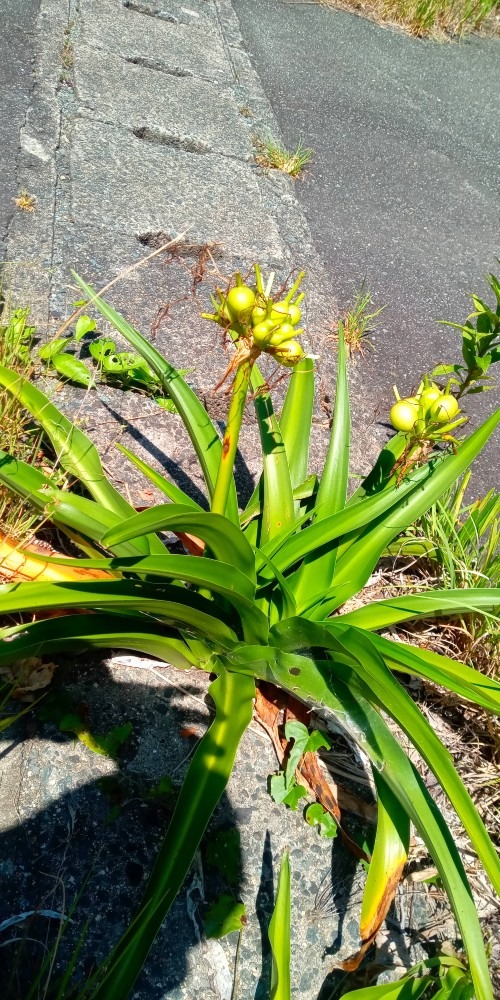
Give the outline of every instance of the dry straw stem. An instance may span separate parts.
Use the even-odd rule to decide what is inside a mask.
[[[311,0],[323,6],[351,11],[383,24],[398,28],[418,37],[429,36],[439,40],[443,40],[462,36],[473,31],[483,29],[492,34],[500,34],[500,9],[497,0]]]

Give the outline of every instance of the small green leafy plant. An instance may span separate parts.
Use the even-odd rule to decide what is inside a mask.
[[[287,740],[293,740],[293,745],[289,753],[286,765],[286,769],[271,777],[270,786],[270,795],[276,803],[283,803],[293,809],[297,808],[299,800],[306,795],[305,788],[296,782],[296,771],[304,754],[308,752],[313,752],[321,748],[330,749],[330,744],[328,740],[323,734],[316,730],[309,732],[305,725],[297,721],[289,721],[285,727],[285,735]]]
[[[443,324],[459,330],[462,335],[462,351],[463,363],[455,364],[441,364],[434,368],[431,376],[436,377],[445,375],[449,377],[449,384],[453,385],[457,398],[473,393],[480,393],[490,388],[491,377],[488,373],[492,364],[500,360],[500,281],[492,273],[488,277],[488,283],[495,298],[494,310],[477,295],[471,295],[474,309],[463,325],[443,320]]]
[[[110,338],[93,339],[88,346],[89,353],[95,365],[95,373],[67,347],[74,345],[96,330],[96,321],[85,315],[79,315],[73,335],[54,339],[38,349],[38,355],[49,373],[54,373],[71,382],[87,388],[96,388],[96,376],[100,383],[112,385],[123,390],[129,389],[139,391],[153,398],[156,403],[170,412],[175,412],[175,406],[170,398],[163,395],[161,381],[141,355],[133,352],[119,350],[114,340]],[[189,373],[185,370],[180,373],[185,375]]]
[[[425,761],[450,800],[497,892],[500,888],[500,861],[481,819],[440,739],[393,672],[423,677],[492,712],[500,712],[500,684],[462,663],[380,636],[380,631],[409,620],[468,613],[493,615],[500,604],[497,588],[450,589],[363,603],[353,611],[344,606],[363,589],[386,548],[425,512],[463,475],[500,422],[500,410],[451,450],[445,434],[433,434],[426,453],[405,471],[398,464],[408,445],[406,433],[397,433],[383,449],[373,470],[348,498],[350,413],[343,328],[340,324],[335,410],[326,460],[320,476],[309,475],[308,460],[314,400],[314,363],[300,345],[300,276],[288,292],[275,296],[257,266],[251,287],[238,274],[228,290],[218,292],[211,317],[235,343],[234,357],[224,377],[232,379],[226,427],[221,440],[204,407],[179,372],[84,281],[75,277],[88,300],[146,362],[177,409],[196,452],[206,485],[204,507],[122,447],[121,452],[165,493],[168,502],[137,513],[107,478],[95,446],[39,389],[6,367],[0,367],[0,384],[30,412],[51,442],[74,488],[61,491],[48,475],[8,453],[0,454],[0,482],[44,514],[82,550],[82,558],[63,563],[108,571],[110,578],[81,582],[32,582],[0,586],[0,615],[63,609],[68,612],[55,623],[41,619],[4,629],[0,641],[0,666],[34,654],[54,656],[60,650],[122,648],[141,651],[181,668],[196,667],[216,675],[209,688],[216,716],[194,752],[166,834],[137,914],[104,964],[91,977],[79,995],[86,1000],[124,1000],[132,990],[160,926],[183,883],[209,821],[229,779],[241,737],[251,721],[256,682],[265,681],[334,716],[370,762],[377,791],[377,830],[360,913],[360,952],[367,951],[385,917],[407,857],[411,821],[425,842],[453,908],[467,953],[476,1000],[493,1000],[487,959],[477,912],[453,835],[386,717],[395,722]],[[247,395],[252,394],[262,449],[262,473],[249,503],[240,511],[233,471]],[[258,363],[265,355],[290,374],[284,405],[278,417]],[[158,534],[167,531],[196,538],[205,558],[169,552]],[[286,998],[273,979],[274,998]]]

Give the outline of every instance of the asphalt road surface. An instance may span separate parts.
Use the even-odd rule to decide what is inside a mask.
[[[15,209],[14,202],[17,192],[16,164],[18,160],[20,128],[23,124],[33,80],[32,65],[33,33],[40,0],[0,0],[0,29],[1,47],[0,70],[0,261],[5,260],[5,242],[9,222]]]
[[[314,4],[268,0],[234,0],[245,42],[271,102],[287,146],[294,146],[300,137],[315,153],[305,179],[297,181],[296,191],[306,213],[318,251],[332,275],[341,307],[346,307],[365,278],[377,304],[387,304],[373,354],[361,362],[364,379],[379,406],[390,402],[389,389],[396,380],[403,390],[410,390],[432,361],[458,360],[459,336],[435,323],[439,318],[463,322],[470,309],[468,292],[485,293],[484,275],[490,271],[500,272],[499,188],[500,184],[500,129],[498,121],[498,96],[500,92],[500,40],[474,37],[459,44],[424,42],[350,14]],[[476,489],[500,488],[499,433],[477,465]],[[472,398],[476,418],[490,412],[500,396],[499,391]]]

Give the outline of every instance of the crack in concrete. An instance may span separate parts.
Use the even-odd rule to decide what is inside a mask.
[[[174,24],[179,24],[180,22],[178,18],[166,11],[162,11],[161,8],[151,8],[137,0],[122,0],[122,7],[133,12],[156,18]]]
[[[134,136],[140,140],[154,145],[165,146],[191,153],[199,154],[214,153],[213,149],[208,143],[190,136],[184,136],[158,129],[151,128],[147,125],[131,129]]]
[[[141,56],[135,56],[131,57],[125,57],[125,62],[155,71],[182,78],[195,78],[195,74],[189,70],[184,69],[180,67],[169,67],[160,60],[156,60]],[[204,77],[198,77],[202,79],[207,79]]]

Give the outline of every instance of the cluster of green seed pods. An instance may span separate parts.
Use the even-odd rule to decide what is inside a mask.
[[[390,418],[392,425],[396,430],[407,433],[411,433],[420,438],[434,438],[441,437],[449,431],[465,421],[465,417],[459,417],[460,410],[457,398],[449,391],[449,387],[442,389],[425,376],[414,396],[401,398],[396,387],[394,389],[396,400],[390,411]]]
[[[202,314],[206,317],[213,320],[230,332],[235,340],[244,339],[251,348],[272,355],[279,364],[292,368],[305,356],[302,346],[296,338],[305,331],[299,326],[302,314],[300,306],[305,294],[297,292],[304,276],[302,272],[283,298],[277,301],[271,296],[273,275],[264,287],[259,266],[254,264],[255,283],[251,285],[244,283],[239,272],[235,276],[235,284],[226,293],[218,289],[218,300],[212,296],[212,303],[215,310],[213,314]]]

